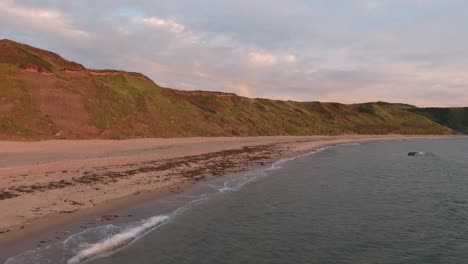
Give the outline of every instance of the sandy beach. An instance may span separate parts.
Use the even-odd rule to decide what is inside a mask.
[[[373,140],[387,140],[417,138],[432,138],[441,136],[404,136],[396,135],[374,136],[353,136],[271,137],[227,138],[139,139],[118,141],[106,140],[93,140],[75,141],[71,140],[28,142],[0,142],[0,246],[19,240],[41,230],[69,222],[85,214],[102,214],[108,210],[150,199],[154,199],[166,194],[179,192],[195,183],[229,173],[241,172],[256,166],[266,166],[273,161],[288,156],[292,156],[326,146],[344,143]]]

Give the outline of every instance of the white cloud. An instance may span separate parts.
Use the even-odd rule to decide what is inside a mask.
[[[295,64],[297,61],[298,60],[296,56],[292,54],[288,54],[284,56],[284,60],[289,64]]]
[[[250,86],[245,83],[233,82],[227,81],[223,83],[225,86],[230,88],[231,91],[239,95],[247,97],[251,97],[253,96]]]
[[[265,52],[250,52],[248,55],[248,59],[250,64],[255,67],[267,67],[276,64],[277,60],[278,60],[277,56],[271,53]]]
[[[227,91],[249,96],[303,100],[324,100],[350,102],[378,100],[398,101],[423,105],[464,105],[468,99],[468,80],[465,76],[468,69],[468,34],[466,13],[468,1],[418,0],[361,0],[320,2],[303,0],[285,1],[246,1],[226,0],[172,1],[168,0],[148,1],[115,0],[109,1],[82,0],[78,1],[49,0],[0,0],[0,38],[6,37],[57,52],[68,58],[94,68],[114,68],[142,72],[163,86],[177,88]]]
[[[165,31],[177,34],[184,33],[182,32],[186,31],[186,27],[184,25],[168,20],[166,20],[154,17],[151,17],[147,18],[135,18],[134,21],[142,23],[146,25],[146,26]]]
[[[14,1],[5,0],[0,2],[0,21],[3,20],[4,22],[20,24],[25,24],[30,27],[43,31],[53,33],[57,33],[65,37],[76,39],[81,39],[91,37],[88,32],[75,28],[68,17],[59,11],[51,9],[44,9],[30,8],[16,4]]]

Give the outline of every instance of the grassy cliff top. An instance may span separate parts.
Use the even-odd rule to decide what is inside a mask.
[[[74,70],[85,70],[85,68],[80,64],[66,60],[57,54],[52,52],[32,47],[31,46],[4,39],[5,40],[0,40],[0,63],[14,65],[22,69],[35,69],[41,72],[52,72],[65,69]]]
[[[348,105],[339,103],[301,102],[246,98],[231,93],[198,91],[184,91],[161,87],[142,74],[129,72],[110,70],[90,70],[77,63],[65,60],[57,54],[8,40],[0,40],[0,139],[30,140],[64,138],[107,138],[118,139],[140,137],[232,136],[301,135],[378,134],[448,134],[453,132],[443,122],[419,111],[414,106],[381,102]]]

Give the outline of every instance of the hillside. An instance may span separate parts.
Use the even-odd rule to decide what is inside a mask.
[[[7,40],[0,40],[0,139],[29,140],[67,138],[73,139],[104,138],[119,139],[137,137],[237,136],[290,135],[385,134],[389,133],[408,134],[445,134],[452,133],[451,129],[433,122],[410,106],[401,104],[375,103],[346,105],[337,103],[299,102],[247,98],[228,93],[195,91],[182,91],[160,87],[143,74],[109,70],[90,70],[77,63],[67,61],[57,54]],[[440,120],[432,119],[443,124]]]
[[[452,129],[457,133],[468,134],[468,108],[416,108],[411,110],[414,112],[420,114],[432,120],[433,121],[443,125]]]

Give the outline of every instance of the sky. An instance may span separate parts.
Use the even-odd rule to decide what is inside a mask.
[[[243,96],[302,101],[330,101],[348,103],[379,101],[408,103],[419,106],[468,106],[468,1],[462,0],[236,0],[86,0],[73,1],[52,0],[0,0],[0,39],[6,38],[56,52],[66,58],[80,63],[89,68],[126,70],[144,73],[161,86],[189,90],[204,90],[233,92]]]

